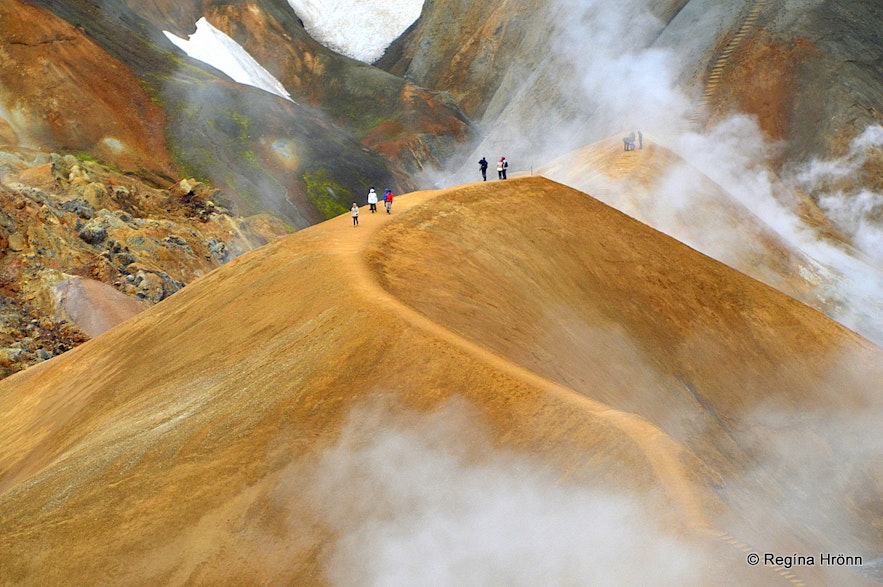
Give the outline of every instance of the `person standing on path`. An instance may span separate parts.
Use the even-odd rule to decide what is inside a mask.
[[[480,171],[484,182],[486,181],[488,162],[485,157],[482,157],[478,163],[480,167]]]
[[[391,214],[391,209],[393,201],[394,196],[391,190],[387,188],[384,194],[384,201],[386,210],[388,214]]]
[[[638,147],[639,149],[643,149],[643,135],[642,133],[639,129],[637,132],[638,143]]]
[[[359,209],[355,201],[352,205],[351,210],[351,214],[353,221],[354,228],[355,227],[357,227],[359,223]]]
[[[505,157],[501,157],[497,164],[498,179],[504,180],[507,179],[507,173],[508,163]]]
[[[368,193],[367,197],[367,201],[369,205],[371,213],[376,213],[377,209],[378,197],[374,187],[371,187]]]

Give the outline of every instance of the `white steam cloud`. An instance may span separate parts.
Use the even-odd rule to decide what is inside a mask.
[[[504,89],[511,99],[487,125],[487,135],[454,176],[434,182],[442,185],[478,179],[476,161],[483,155],[494,161],[501,153],[508,157],[511,175],[542,168],[566,152],[641,128],[646,143],[661,145],[683,157],[684,164],[671,166],[653,185],[611,178],[598,169],[542,171],[546,176],[586,192],[709,255],[818,308],[878,344],[883,344],[883,195],[871,190],[823,190],[841,178],[854,176],[871,154],[879,154],[883,131],[872,126],[853,141],[848,155],[836,161],[817,162],[796,179],[776,176],[774,159],[787,145],[772,144],[752,116],[735,113],[700,133],[691,118],[698,110],[698,101],[681,85],[691,72],[704,64],[712,38],[700,30],[686,43],[650,12],[648,3],[639,1],[555,0],[536,18],[547,18],[555,33],[524,55],[551,55],[530,67],[521,85]],[[820,207],[852,240],[852,244],[827,241],[801,214],[802,197],[795,188],[813,194]],[[758,226],[777,236],[800,265],[784,276],[767,247],[769,238],[758,234]],[[740,4],[723,6],[698,27],[718,30],[739,28]],[[744,222],[734,221],[734,209],[745,210]],[[679,17],[697,19],[687,6]]]
[[[664,24],[649,12],[645,2],[634,0],[611,2],[604,0],[552,0],[532,17],[533,21],[546,20],[543,25],[535,24],[536,29],[547,28],[551,31],[538,40],[528,34],[524,43],[538,43],[521,47],[513,54],[501,57],[524,61],[513,66],[506,83],[494,98],[484,122],[488,133],[467,159],[467,164],[452,177],[436,181],[446,184],[475,180],[475,163],[482,155],[494,160],[505,154],[515,174],[538,167],[566,152],[614,134],[639,128],[656,136],[668,136],[683,130],[693,103],[677,84],[682,66],[679,56],[670,47],[650,46],[664,28]]]
[[[751,453],[755,464],[738,483],[743,485],[745,493],[739,498],[750,505],[741,509],[746,517],[743,522],[761,530],[768,537],[779,535],[794,537],[795,525],[815,538],[817,549],[862,556],[866,562],[879,558],[878,506],[883,495],[883,462],[883,431],[879,424],[883,415],[883,390],[880,386],[883,369],[881,365],[862,366],[845,358],[826,376],[830,394],[821,398],[807,398],[807,403],[799,408],[771,400],[759,405],[739,423],[738,442]]]
[[[658,135],[677,130],[690,112],[691,102],[675,82],[680,65],[677,55],[671,49],[647,46],[662,30],[663,24],[647,10],[646,2],[609,2],[598,0],[575,2],[563,0],[552,4],[555,24],[559,29],[552,46],[557,57],[570,63],[580,84],[579,101],[591,109],[592,126],[611,133],[622,129],[649,128]]]
[[[315,474],[311,500],[320,503],[324,520],[338,537],[327,557],[326,577],[336,586],[563,585],[696,585],[701,562],[694,548],[659,529],[652,512],[635,499],[561,482],[551,471],[516,453],[494,450],[463,402],[453,402],[432,415],[409,414],[406,419],[379,408],[356,410],[339,443],[324,455]]]
[[[776,146],[771,146],[753,118],[745,115],[734,115],[722,121],[705,133],[686,133],[671,146],[688,163],[719,185],[740,204],[769,227],[797,254],[806,261],[799,276],[814,287],[819,304],[831,317],[879,344],[883,344],[883,270],[868,257],[858,254],[847,245],[822,239],[817,232],[801,218],[795,208],[796,197],[791,180],[784,180],[772,174],[770,159],[775,153]],[[731,235],[735,247],[741,226],[710,225],[704,227],[710,234]],[[828,171],[861,164],[860,157],[855,156],[847,162],[840,161],[827,167]],[[697,248],[721,260],[721,252],[712,250],[706,243],[700,242]],[[873,241],[878,232],[867,222],[865,240]],[[703,193],[691,193],[686,196],[700,207],[703,199]],[[806,184],[811,181],[812,173],[805,172],[800,181]],[[852,217],[857,214],[854,200],[850,200]],[[866,140],[861,137],[856,144],[866,144]],[[753,275],[759,279],[766,281],[762,275]],[[672,236],[679,237],[675,227]]]
[[[876,125],[867,128],[851,141],[847,154],[840,158],[826,161],[816,160],[798,172],[796,179],[799,186],[816,196],[821,207],[838,227],[853,237],[855,244],[878,265],[883,267],[883,193],[865,188],[828,188],[861,175],[862,170],[874,152],[879,158],[883,147],[883,126]]]

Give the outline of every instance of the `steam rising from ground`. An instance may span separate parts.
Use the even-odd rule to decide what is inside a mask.
[[[856,188],[852,186],[838,186],[842,182],[861,176],[863,168],[870,163],[874,152],[879,159],[883,146],[883,126],[878,125],[869,127],[851,141],[847,154],[841,158],[824,161],[816,160],[799,171],[796,178],[798,185],[808,192],[816,195],[821,206],[832,220],[843,230],[854,237],[856,245],[879,265],[883,267],[883,202],[883,193],[866,188]],[[879,168],[875,173],[879,179],[880,173]]]
[[[854,571],[872,573],[872,560],[879,557],[880,539],[879,528],[880,504],[883,497],[883,429],[879,426],[883,413],[883,396],[880,384],[883,379],[883,365],[860,365],[844,357],[827,378],[829,393],[822,404],[792,406],[770,400],[757,406],[740,424],[739,442],[753,457],[755,464],[740,482],[747,487],[756,487],[743,496],[741,511],[747,522],[767,537],[781,535],[796,539],[795,527],[801,529],[804,537],[812,536],[813,544],[805,544],[806,554],[819,554],[816,550],[862,556],[867,566]]]
[[[579,99],[591,112],[592,126],[605,130],[604,138],[610,132],[647,126],[657,135],[679,129],[692,109],[690,98],[675,84],[682,64],[672,49],[649,46],[665,25],[648,11],[646,2],[627,1],[614,3],[598,0],[577,2],[561,0],[552,3],[555,26],[559,29],[552,46],[557,57],[572,64],[580,90]]]
[[[548,163],[567,151],[641,128],[646,142],[656,142],[678,153],[686,162],[726,190],[733,199],[768,226],[805,261],[799,276],[816,292],[817,304],[836,320],[883,345],[883,233],[880,228],[883,196],[871,190],[832,189],[839,179],[854,176],[883,141],[881,127],[871,127],[854,140],[847,156],[835,161],[816,162],[793,178],[774,175],[774,157],[788,146],[771,143],[752,116],[735,113],[703,132],[690,119],[699,112],[698,101],[680,84],[690,70],[701,66],[706,46],[667,38],[665,25],[650,13],[648,3],[639,1],[553,0],[544,14],[554,29],[546,47],[536,47],[528,54],[551,55],[524,76],[521,87],[504,89],[512,97],[496,119],[487,121],[488,135],[454,176],[436,183],[474,181],[478,176],[476,161],[483,155],[492,160],[505,153],[513,176]],[[726,263],[737,258],[753,228],[700,215],[705,225],[689,226],[690,209],[701,213],[708,203],[708,185],[690,179],[696,172],[677,166],[651,188],[611,182],[604,186],[560,173],[548,176],[594,195],[609,204],[635,216],[633,199],[640,199],[641,220]],[[820,206],[863,253],[825,240],[799,215],[797,187],[816,196]],[[739,6],[736,2],[717,15],[719,27],[738,26]],[[766,276],[756,272],[751,276],[764,280]]]
[[[704,133],[685,133],[673,146],[686,161],[721,186],[738,202],[766,224],[792,249],[807,259],[800,275],[815,287],[819,301],[825,304],[831,317],[879,344],[883,344],[883,264],[874,262],[883,257],[874,247],[877,241],[883,243],[879,229],[866,220],[883,205],[881,196],[863,190],[861,195],[851,197],[842,193],[822,197],[821,202],[836,223],[839,214],[854,220],[853,224],[842,222],[840,227],[856,239],[856,244],[863,245],[868,258],[842,244],[837,244],[821,238],[817,231],[803,221],[796,210],[795,179],[781,179],[772,173],[770,160],[780,146],[770,145],[754,119],[745,115],[734,115],[725,119]],[[819,178],[830,174],[832,170],[855,169],[863,164],[869,133],[872,139],[879,134],[870,129],[854,141],[849,155],[820,169],[818,164],[802,172],[796,181],[807,189],[813,189]],[[712,235],[733,235],[739,227],[723,225],[709,225],[704,227]],[[692,203],[701,207],[703,193],[684,193],[681,186],[668,184]],[[697,248],[719,258],[704,242]],[[665,199],[669,196],[662,190],[651,195]],[[732,238],[733,246],[738,247],[737,238]],[[673,236],[678,236],[676,227]]]
[[[694,548],[662,532],[650,510],[634,499],[561,482],[556,474],[522,455],[494,449],[466,404],[454,401],[433,414],[396,416],[378,406],[356,410],[337,444],[322,457],[312,489],[312,500],[319,503],[324,520],[338,537],[329,554],[326,575],[334,585],[445,585],[556,585],[579,584],[618,585],[698,585],[699,557]]]
[[[525,80],[515,88],[503,87],[495,100],[504,104],[495,120],[484,120],[488,134],[469,157],[467,167],[448,181],[475,180],[475,162],[483,155],[492,161],[505,154],[515,172],[539,166],[568,151],[620,132],[641,128],[658,136],[673,134],[683,127],[692,107],[691,99],[677,86],[682,62],[671,48],[651,46],[665,25],[649,12],[646,2],[635,0],[612,2],[604,0],[551,0],[531,18],[547,20],[551,33],[542,37],[541,46],[523,47],[518,54],[527,61],[536,56],[547,56],[537,62],[517,64],[512,76]]]

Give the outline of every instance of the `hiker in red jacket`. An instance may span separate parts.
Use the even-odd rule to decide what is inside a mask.
[[[386,210],[388,214],[391,214],[391,209],[394,196],[391,190],[387,188],[384,194],[384,201]]]

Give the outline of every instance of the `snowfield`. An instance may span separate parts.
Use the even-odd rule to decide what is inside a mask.
[[[306,31],[319,43],[339,53],[363,62],[372,63],[381,57],[392,42],[420,17],[424,0],[331,0],[320,2],[312,0],[287,0],[293,11],[303,21]],[[183,39],[167,31],[163,31],[167,38],[189,56],[217,68],[236,82],[258,88],[290,100],[290,95],[283,85],[234,40],[213,26],[203,16],[196,24],[196,32]]]
[[[288,0],[289,5],[303,22],[306,30],[316,41],[337,52],[363,62],[372,63],[381,57],[392,42],[419,18],[425,0]]]
[[[255,87],[290,100],[290,95],[281,83],[255,60],[244,48],[226,34],[214,27],[204,17],[197,20],[195,33],[189,36],[187,41],[167,31],[163,31],[167,38],[189,56],[212,66],[221,71],[238,83]]]

